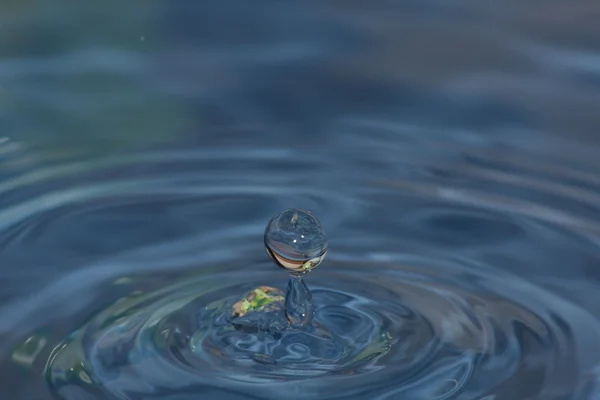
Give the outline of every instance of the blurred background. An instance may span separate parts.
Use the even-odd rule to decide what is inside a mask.
[[[48,394],[41,373],[53,347],[109,303],[134,290],[154,290],[184,272],[228,260],[238,264],[248,254],[264,258],[260,235],[271,215],[287,206],[313,209],[330,233],[333,259],[348,260],[368,254],[374,261],[393,253],[468,258],[485,271],[510,271],[584,308],[591,322],[600,315],[599,225],[600,157],[600,2],[593,0],[501,0],[371,0],[267,1],[193,0],[145,1],[6,0],[0,6],[0,322],[1,391],[11,399],[44,400]],[[542,396],[539,387],[512,399],[567,398],[568,391],[589,398],[575,376],[564,393]],[[29,366],[15,366],[14,351],[29,342]],[[600,349],[591,332],[580,354]],[[577,371],[595,383],[591,360]],[[138,274],[140,281],[132,287],[114,280]]]
[[[33,159],[86,157],[193,140],[204,145],[227,138],[214,132],[220,128],[253,131],[242,136],[255,146],[276,144],[321,146],[334,140],[331,125],[343,118],[369,118],[423,126],[449,138],[465,135],[484,141],[508,141],[550,147],[551,136],[570,141],[594,141],[599,122],[598,95],[599,6],[593,1],[506,1],[501,3],[474,1],[360,1],[278,2],[260,1],[248,4],[233,1],[107,2],[88,4],[67,0],[50,1],[6,1],[1,7],[1,116],[3,136],[18,145],[26,146]]]

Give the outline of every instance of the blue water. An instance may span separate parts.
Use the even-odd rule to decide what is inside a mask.
[[[339,399],[592,400],[600,398],[600,4],[584,0],[481,1],[469,0],[276,1],[180,0],[146,2],[51,0],[22,0],[0,4],[0,397],[12,400],[167,399]],[[276,212],[289,207],[306,208],[318,216],[329,237],[329,252],[321,265],[304,279],[313,296],[316,324],[322,328],[310,340],[291,334],[280,338],[235,330],[219,317],[249,291],[264,284],[285,291],[288,276],[268,259],[263,246],[264,226]]]

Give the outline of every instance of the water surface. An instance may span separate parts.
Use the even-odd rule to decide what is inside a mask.
[[[599,398],[600,344],[600,165],[598,135],[600,128],[600,7],[592,1],[342,1],[274,2],[192,1],[83,3],[70,0],[44,2],[28,0],[0,5],[0,266],[0,367],[3,395],[11,399],[350,399],[583,400]],[[217,330],[196,348],[192,338],[214,322],[205,306],[232,302],[260,284],[285,289],[287,277],[267,259],[261,242],[265,224],[274,213],[289,206],[309,209],[320,218],[330,237],[328,259],[305,279],[313,292],[318,321],[345,328],[315,352],[330,358],[311,359],[306,346],[290,347],[303,362],[270,364],[248,356],[251,346],[230,332]]]

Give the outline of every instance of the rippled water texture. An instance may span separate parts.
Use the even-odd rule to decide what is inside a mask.
[[[600,165],[598,133],[600,129],[600,6],[592,1],[384,1],[232,2],[228,1],[90,2],[25,0],[0,4],[0,397],[12,400],[271,399],[337,399],[592,400],[600,398]],[[286,320],[279,306],[288,275],[269,260],[263,245],[264,226],[275,213],[290,206],[313,211],[330,236],[326,260],[304,278],[314,300],[314,324],[304,332],[281,328]],[[277,298],[260,330],[232,320],[232,310],[245,294],[265,285]]]

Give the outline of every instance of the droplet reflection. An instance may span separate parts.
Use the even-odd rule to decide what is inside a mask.
[[[319,220],[308,211],[300,209],[286,209],[276,214],[269,222],[265,230],[264,239],[266,251],[277,265],[293,273],[305,273],[317,267],[323,260],[327,252],[328,238]]]

